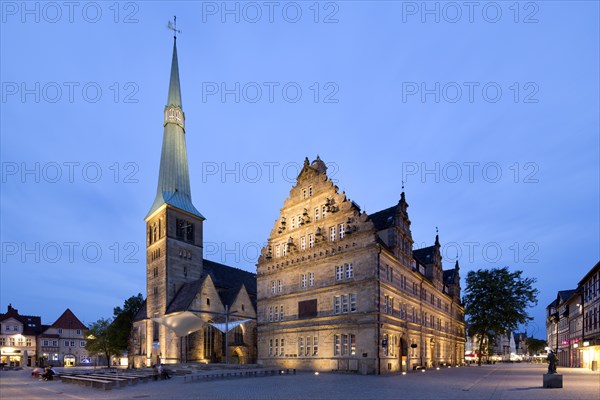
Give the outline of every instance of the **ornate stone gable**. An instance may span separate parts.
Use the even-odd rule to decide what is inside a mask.
[[[306,158],[304,165],[281,210],[268,239],[267,244],[263,249],[259,258],[257,270],[259,274],[296,264],[342,253],[356,247],[360,241],[360,247],[377,241],[373,223],[368,219],[368,215],[360,210],[359,206],[347,198],[345,192],[339,193],[339,189],[327,175],[325,163],[318,157],[311,164]]]

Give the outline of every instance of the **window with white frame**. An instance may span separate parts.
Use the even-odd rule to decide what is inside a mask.
[[[314,236],[313,234],[309,234],[309,248],[313,248],[314,246]]]
[[[357,299],[356,294],[352,293],[350,294],[349,295],[349,304],[350,312],[356,312],[357,310]]]
[[[283,321],[284,319],[284,309],[283,305],[280,305],[279,317],[280,321]]]
[[[340,296],[334,296],[334,314],[340,314],[341,310],[341,301]]]
[[[301,238],[301,250],[306,250],[306,238],[307,237],[303,236]]]
[[[275,281],[271,281],[271,292],[272,294],[276,293],[276,283]]]
[[[348,313],[348,295],[342,295],[341,297],[341,301],[342,305],[341,310],[342,313]]]
[[[351,334],[349,335],[350,343],[350,355],[355,355],[356,353],[356,338],[355,334]]]
[[[280,356],[284,356],[284,338],[281,338],[280,341]]]
[[[272,322],[273,320],[273,308],[271,305],[268,309],[268,318],[269,322]]]
[[[298,356],[302,356],[304,353],[304,339],[303,337],[299,337],[298,340]]]
[[[307,285],[307,274],[301,274],[301,285],[299,286],[303,287],[306,287]]]
[[[305,356],[309,356],[311,355],[312,347],[312,338],[311,336],[307,336],[306,339],[305,353],[304,354]]]
[[[275,342],[274,355],[277,356],[279,355],[279,339],[277,338],[276,337]]]
[[[305,187],[302,191],[302,197],[304,200],[307,196],[307,191]]]
[[[70,341],[70,346],[73,347],[75,347],[75,341],[73,340]]]
[[[77,329],[76,332],[77,335],[80,335],[81,334],[81,330],[79,329]]]
[[[346,274],[346,278],[352,278],[353,276],[353,266],[350,262],[350,264],[346,264],[344,265]]]
[[[327,206],[322,206],[322,218],[325,219],[326,215],[327,208],[325,207]]]
[[[52,346],[54,347],[58,347],[58,340],[53,340],[52,342]]]
[[[391,345],[388,340],[388,336],[389,335],[385,334],[383,336],[383,340],[385,344],[386,342],[386,346],[383,346],[383,354],[384,356],[388,356],[388,349],[390,346]]]
[[[85,347],[86,343],[86,341],[80,341],[80,347]]]
[[[344,266],[336,266],[335,268],[336,276],[336,280],[343,280],[344,276]]]
[[[280,249],[280,245],[278,243],[276,246],[276,257],[280,257],[281,255]]]
[[[389,297],[388,295],[384,295],[384,302],[383,307],[383,311],[386,315],[388,313],[388,309]]]
[[[287,250],[288,246],[287,243],[284,243],[282,246],[282,255],[285,257],[287,254]]]
[[[49,340],[43,340],[43,346],[48,347],[49,345]],[[2,339],[4,339],[3,337]]]
[[[67,347],[69,346],[69,341],[67,340],[64,341],[64,346]]]
[[[340,355],[340,335],[336,335],[338,334],[334,335],[334,355],[336,356]]]
[[[62,334],[63,333],[63,329],[61,328],[59,328],[58,331],[59,334]]]
[[[336,239],[336,228],[337,227],[333,226],[331,227],[330,228],[330,241],[334,242]]]
[[[273,339],[269,339],[269,356],[272,356],[273,354]]]
[[[348,353],[348,351],[349,339],[347,334],[342,334],[341,337],[341,355],[347,355]]]
[[[282,280],[278,280],[277,283],[278,281],[278,292],[282,292],[283,290],[283,285]]]
[[[339,238],[340,240],[344,238],[345,233],[345,229],[344,224],[339,224]]]
[[[303,225],[303,221],[301,215],[297,215],[298,227],[299,228]]]
[[[317,356],[318,354],[318,338],[319,337],[315,336],[313,338],[313,356]]]
[[[315,283],[314,276],[314,272],[309,272],[308,274],[309,286],[314,286],[314,281]]]
[[[274,321],[278,321],[279,319],[279,317],[278,306],[274,306]]]
[[[315,217],[314,215],[315,222],[319,220],[320,213],[319,208],[315,208]]]

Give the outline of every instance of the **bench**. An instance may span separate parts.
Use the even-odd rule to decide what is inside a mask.
[[[115,382],[113,381],[103,379],[89,378],[79,376],[67,375],[62,375],[61,379],[63,383],[72,383],[80,385],[103,389],[104,390],[111,390]]]
[[[76,377],[81,377],[97,379],[112,381],[120,387],[123,387],[128,385],[128,383],[131,383],[131,379],[124,378],[119,376],[119,377],[107,375],[105,374],[87,374],[85,375],[79,375]]]
[[[221,379],[239,377],[250,377],[265,376],[276,375],[280,373],[280,370],[276,369],[247,369],[243,370],[231,370],[211,371],[207,371],[197,372],[184,376],[184,382],[188,382],[188,377],[190,382],[202,380],[217,379]],[[287,372],[289,375],[289,370]]]

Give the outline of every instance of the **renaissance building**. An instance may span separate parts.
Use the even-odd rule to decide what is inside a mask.
[[[205,218],[192,203],[185,136],[185,116],[182,105],[176,42],[175,37],[167,104],[164,110],[164,130],[158,184],[156,196],[146,217],[146,249],[147,253],[146,278],[147,295],[145,303],[135,319],[132,334],[133,362],[136,367],[160,363],[195,362],[222,362],[251,363],[256,361],[256,275],[239,269],[203,259],[203,223]]]
[[[348,199],[328,177],[325,163],[317,157],[311,164],[307,158],[262,251],[257,264],[258,304],[258,360],[263,365],[319,371],[354,371],[366,374],[382,374],[416,369],[456,365],[464,362],[465,329],[464,310],[460,301],[460,279],[458,261],[453,269],[442,271],[439,236],[432,246],[413,251],[407,200],[403,191],[398,204],[369,215]]]

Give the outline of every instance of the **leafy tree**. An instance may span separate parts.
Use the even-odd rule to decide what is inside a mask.
[[[469,271],[466,278],[466,287],[463,302],[465,309],[465,313],[468,317],[469,335],[479,340],[479,348],[483,349],[483,344],[486,340],[490,342],[495,335],[502,335],[516,330],[520,324],[523,324],[532,319],[527,312],[528,308],[537,304],[537,296],[539,291],[532,286],[536,282],[536,278],[522,278],[522,271],[509,272],[508,267],[485,270]],[[481,349],[477,364],[481,365]]]
[[[529,355],[532,356],[538,354],[547,347],[547,342],[544,340],[532,338],[527,338],[526,340],[527,350]]]
[[[134,317],[140,309],[143,303],[143,297],[139,292],[137,296],[133,296],[126,300],[123,307],[115,307],[113,311],[114,318],[110,319],[101,318],[90,326],[90,336],[87,341],[86,348],[91,354],[100,354],[106,357],[107,361],[107,366],[110,367],[110,362],[111,356],[119,355],[126,351],[131,355],[132,353],[130,337]]]
[[[107,361],[107,367],[110,367],[110,360],[113,355],[119,354],[120,350],[112,333],[111,324],[112,320],[109,319],[102,318],[91,324],[89,328],[88,337],[85,348],[90,354],[99,355],[103,355]]]

